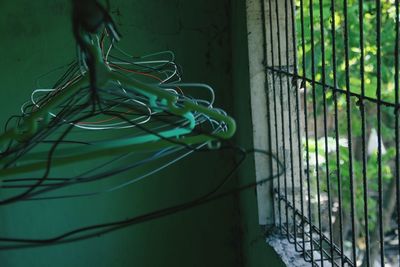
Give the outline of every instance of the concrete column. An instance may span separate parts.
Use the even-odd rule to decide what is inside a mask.
[[[257,188],[257,192],[259,212],[259,223],[264,226],[286,221],[286,207],[282,201],[279,207],[278,195],[284,196],[300,210],[300,180],[301,162],[299,156],[299,138],[298,119],[296,111],[298,102],[296,98],[297,83],[293,77],[285,75],[280,71],[293,73],[295,50],[293,46],[293,33],[291,15],[291,0],[247,0],[247,19],[249,50],[249,63],[254,147],[260,149],[269,151],[278,157],[281,163],[285,163],[283,174],[272,182],[265,183]],[[256,179],[259,181],[278,173],[282,168],[278,166],[277,162],[266,155],[256,153],[255,158]],[[293,221],[293,212],[289,208],[287,216],[290,225]],[[265,23],[266,34],[262,31]],[[264,10],[262,10],[262,1],[264,1]],[[282,217],[279,221],[279,209]],[[266,17],[264,21],[262,11]],[[264,43],[264,36],[266,40],[266,47]]]

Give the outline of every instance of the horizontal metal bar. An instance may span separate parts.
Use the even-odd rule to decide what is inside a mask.
[[[322,82],[316,81],[312,81],[312,79],[305,77],[304,76],[292,73],[285,70],[274,67],[269,66],[265,66],[265,68],[273,72],[290,76],[297,79],[304,80],[310,83],[313,83],[332,90],[335,92],[346,94],[348,93],[347,90],[338,88],[328,84],[323,84]],[[394,108],[400,109],[400,105],[395,103],[393,103],[383,100],[379,100],[377,99],[352,92],[349,92],[350,96],[355,97],[356,97],[361,100],[366,100],[373,103],[389,107]]]

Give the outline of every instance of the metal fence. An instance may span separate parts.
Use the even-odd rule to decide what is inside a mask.
[[[274,184],[276,219],[277,226],[310,265],[321,266],[400,266],[399,226],[400,206],[400,196],[399,57],[399,0],[372,1],[362,0],[261,0],[264,38],[267,101],[269,128],[269,146],[285,166],[285,172]],[[279,172],[279,166],[271,161],[271,170]]]

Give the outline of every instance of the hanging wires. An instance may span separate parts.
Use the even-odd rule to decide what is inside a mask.
[[[167,141],[171,141],[157,133],[164,129],[188,126],[186,119],[177,117],[162,108],[163,104],[157,103],[161,109],[155,110],[148,107],[146,103],[147,99],[128,88],[123,88],[119,82],[107,88],[83,88],[58,108],[49,113],[52,118],[53,123],[48,129],[44,129],[31,138],[30,142],[15,147],[2,154],[2,161],[8,161],[3,166],[7,168],[12,168],[14,163],[22,158],[38,144],[50,144],[53,151],[59,146],[94,145],[92,141],[70,138],[66,141],[65,136],[78,136],[74,132],[79,133],[77,129],[83,130],[98,131],[101,135],[103,130],[117,131],[124,131],[135,127],[139,132],[130,133],[131,136],[140,135],[140,132],[154,135]],[[214,108],[215,94],[213,89],[208,85],[196,83],[180,83],[181,75],[178,66],[174,61],[175,55],[170,51],[164,51],[138,57],[134,57],[115,45],[113,39],[105,38],[109,34],[105,29],[101,36],[93,38],[98,41],[102,48],[105,62],[110,68],[125,75],[134,75],[136,80],[141,78],[145,82],[154,81],[160,89],[165,90],[177,97],[177,107],[184,101],[189,101],[204,106],[224,115],[227,115],[223,110]],[[40,81],[62,68],[57,69],[39,77],[36,83],[39,88],[33,91],[30,101],[24,103],[21,108],[22,115],[17,121],[17,128],[23,118],[40,109],[54,97],[89,73],[88,65],[78,61],[67,64],[65,73],[51,86],[47,90]],[[39,178],[29,177],[13,179],[5,179],[4,189],[17,189],[33,187],[21,195],[4,200],[0,204],[9,204],[19,200],[29,200],[33,195],[38,196],[34,189],[43,188],[40,192],[51,191],[72,184],[98,180],[80,176],[69,178],[65,177],[52,179],[49,175],[52,164],[47,164],[45,176]],[[201,113],[194,112],[194,118],[197,126],[208,124],[212,129],[210,137],[219,132],[227,130],[227,126],[216,121]],[[198,88],[208,92],[210,96],[209,100],[192,97],[189,92],[184,93],[185,88],[191,89]],[[69,129],[60,134],[61,138],[54,140],[53,135],[60,131],[60,126]],[[116,173],[111,171],[91,178],[98,178],[111,176]],[[118,61],[114,61],[114,47],[118,53]],[[50,155],[44,161],[51,162],[54,155]],[[175,145],[181,145],[180,141],[170,142]],[[83,114],[80,119],[75,118],[77,114]],[[127,170],[134,167],[120,168],[120,170]],[[55,180],[64,182],[54,184]],[[203,135],[204,131],[195,130]],[[66,125],[72,125],[76,130]],[[156,158],[165,155],[161,153]],[[185,153],[186,157],[191,153]],[[36,183],[26,183],[27,181]]]
[[[72,230],[51,238],[43,239],[8,238],[2,237],[0,238],[0,242],[11,243],[10,245],[0,245],[0,250],[19,249],[34,247],[45,246],[61,244],[75,242],[95,237],[141,223],[157,219],[196,207],[248,189],[265,183],[283,174],[281,173],[276,174],[261,180],[257,182],[248,184],[231,190],[227,190],[220,192],[223,188],[234,176],[236,172],[245,160],[248,154],[261,153],[272,157],[280,166],[282,171],[284,167],[280,161],[272,154],[266,151],[255,149],[245,150],[241,148],[232,146],[227,146],[220,149],[233,149],[241,156],[238,162],[218,184],[211,190],[193,200],[176,205],[150,212],[123,220],[106,223],[87,226]]]
[[[103,12],[102,21],[91,21],[84,18],[89,6],[98,3],[93,0],[83,3],[75,0],[74,32],[78,45],[78,59],[65,66],[67,71],[51,86],[42,86],[40,81],[53,72],[48,73],[38,79],[37,89],[33,91],[30,100],[24,103],[21,108],[22,115],[11,117],[6,126],[14,122],[16,128],[22,126],[25,119],[40,110],[56,96],[88,75],[90,79],[89,86],[81,89],[49,112],[49,124],[45,127],[40,127],[29,139],[18,143],[14,141],[10,143],[5,151],[1,151],[0,162],[2,170],[13,169],[21,160],[34,161],[44,166],[42,175],[33,174],[25,177],[3,177],[2,190],[22,190],[0,200],[0,205],[7,205],[22,201],[28,201],[88,197],[116,191],[138,182],[163,170],[195,152],[204,152],[222,150],[230,150],[240,155],[239,160],[217,186],[200,196],[192,200],[123,220],[83,227],[46,239],[0,237],[0,249],[6,250],[36,246],[51,245],[79,241],[110,232],[129,226],[177,213],[262,184],[280,175],[279,173],[258,182],[249,184],[232,190],[223,190],[250,153],[261,153],[274,157],[281,172],[285,169],[280,161],[268,152],[255,149],[248,150],[232,145],[211,148],[208,142],[192,145],[182,142],[185,137],[173,138],[163,135],[162,131],[173,129],[190,129],[193,135],[201,134],[220,141],[216,134],[227,131],[227,125],[199,112],[193,112],[195,128],[191,130],[188,120],[170,112],[163,101],[158,100],[156,108],[149,106],[146,97],[129,88],[125,88],[117,81],[104,87],[98,88],[94,60],[85,46],[85,42],[99,45],[105,65],[112,71],[158,87],[176,97],[176,107],[180,109],[186,101],[203,106],[225,116],[225,111],[213,107],[215,96],[214,89],[207,85],[196,83],[182,83],[181,69],[175,62],[175,56],[170,50],[137,57],[131,55],[118,47],[115,43],[119,36],[109,15],[102,6],[94,6],[99,12]],[[67,156],[68,148],[78,148],[83,150],[105,141],[105,130],[117,138],[136,137],[146,135],[154,136],[169,145],[144,155],[142,159],[127,165],[124,160],[129,159],[133,152],[116,156],[69,177],[60,177],[53,165]],[[70,186],[97,181],[122,174],[149,163],[164,159],[169,156],[176,157],[146,173],[134,177],[130,174],[129,179],[118,183],[104,190],[56,195],[48,193]],[[95,33],[100,24],[104,24],[105,29],[100,36],[92,35],[87,41],[83,39],[82,32]],[[196,96],[201,90],[209,95],[208,100]],[[35,157],[30,154],[37,149],[42,157]]]
[[[52,238],[38,240],[30,239],[0,238],[0,242],[11,243],[11,245],[0,246],[0,250],[13,249],[35,246],[51,245],[78,241],[114,231],[122,228],[162,217],[195,207],[241,191],[261,184],[280,175],[278,174],[259,182],[246,185],[237,189],[224,192],[217,194],[222,187],[226,184],[233,174],[244,160],[244,155],[233,169],[217,187],[206,194],[192,201],[181,204],[130,218],[130,219],[103,224],[93,225],[77,229]],[[149,173],[108,190],[108,192],[114,191],[127,185],[138,181],[151,174]],[[190,151],[183,155],[183,157],[195,151],[206,151],[201,149],[205,144],[193,148],[183,144],[184,147]],[[23,194],[24,200],[29,199],[24,197],[36,188],[42,186],[42,182],[36,182],[34,186],[30,186],[29,191]],[[242,155],[249,153],[269,153],[255,150],[245,152],[243,149],[235,148]],[[210,121],[210,125],[214,125],[215,133],[224,125],[218,125],[215,121]],[[64,196],[59,196],[60,198],[65,197],[79,197],[99,194],[97,192],[84,195]],[[71,179],[55,178],[51,180],[64,182],[69,181]],[[60,144],[61,140],[57,140],[53,145],[53,150]],[[105,175],[103,172],[103,177],[114,175],[118,172],[114,171]],[[81,182],[84,180],[77,177],[73,182]],[[93,110],[85,117],[89,117],[93,115]],[[97,177],[91,177],[92,179],[97,178],[101,178],[102,175],[97,175]],[[156,134],[150,130],[143,128],[143,130]],[[202,122],[208,121],[208,119],[203,117]],[[123,119],[123,115],[119,114],[112,115],[117,115]],[[80,117],[77,121],[81,121],[85,118]],[[124,119],[129,123],[134,124],[134,122]],[[175,144],[180,142],[168,140]],[[224,147],[220,149],[228,149],[233,147]],[[159,156],[166,152],[159,152],[158,155]],[[46,180],[44,176],[40,181]],[[47,185],[48,190],[52,185]],[[279,161],[277,165],[283,165]],[[53,185],[52,189],[58,187]],[[176,159],[169,164],[176,162]],[[65,116],[62,120],[66,121]],[[67,129],[71,128],[72,123]],[[114,112],[110,111],[111,115]],[[66,105],[65,108],[70,106]],[[35,194],[31,194],[33,197]],[[280,169],[283,170],[282,166]]]

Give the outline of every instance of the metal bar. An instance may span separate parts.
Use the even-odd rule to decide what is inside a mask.
[[[292,115],[291,98],[291,89],[290,76],[286,75],[286,79],[288,108],[289,140],[290,156],[289,154],[290,159],[291,179],[292,192],[292,197],[294,205],[296,204],[295,199],[295,188],[294,175],[293,152],[294,152],[293,147]],[[289,27],[288,18],[289,20],[288,11],[288,0],[285,0],[285,35],[286,43],[285,41],[286,51],[286,68],[289,73],[289,53],[290,55],[289,48]],[[295,217],[293,213],[293,232],[296,233],[296,228]],[[295,52],[292,57],[296,57]],[[295,245],[296,249],[297,251],[297,245]],[[289,224],[288,227],[289,229]]]
[[[272,82],[274,99],[273,104],[274,102],[274,121],[275,135],[276,154],[277,160],[280,160],[278,150],[279,152],[278,135],[277,113],[277,107],[275,99],[276,94],[275,83],[275,74],[273,74],[272,77]],[[273,32],[272,9],[271,0],[268,0],[269,12],[270,31],[271,49],[271,63],[273,67],[275,65],[274,58],[274,44],[273,39]],[[280,230],[282,225],[281,216],[281,207],[279,201],[278,204],[278,209],[279,218],[278,220],[279,224],[279,228]],[[277,179],[279,193],[280,191],[280,178]],[[280,173],[280,167],[278,163],[277,166],[277,173]]]
[[[302,158],[303,160],[301,140],[300,112],[299,93],[297,81],[298,77],[293,77],[293,82],[292,84],[295,88],[296,110],[297,130],[296,128],[297,134],[297,140],[298,140],[297,144],[299,164],[299,172],[300,194],[300,204],[301,214],[304,214],[304,205],[303,186],[304,188],[303,181],[303,170],[302,165],[303,167]],[[293,57],[293,70],[295,75],[299,74],[298,73],[297,64],[298,64],[297,60],[297,56],[296,49],[297,51],[296,38],[295,15],[295,8],[293,4],[294,0],[290,0],[291,19],[292,23],[292,33],[293,39],[292,37]],[[304,247],[305,238],[304,233],[304,224],[302,231],[303,237],[302,235],[303,249]],[[294,220],[296,220],[296,213],[294,213]],[[296,228],[295,231],[296,234]]]
[[[321,31],[321,44],[322,66],[322,72],[323,94],[323,111],[324,125],[325,151],[325,167],[327,188],[328,208],[329,236],[330,240],[333,240],[332,225],[332,208],[331,195],[329,167],[328,143],[327,115],[327,110],[326,91],[325,87],[326,81],[325,48],[325,40],[324,21],[323,4],[323,0],[319,0],[320,25]],[[330,242],[331,246],[330,247],[330,257],[333,258],[333,245],[332,247],[333,242]]]
[[[368,203],[368,188],[367,165],[366,137],[366,123],[365,104],[362,98],[359,102],[361,117],[361,123],[362,131],[361,135],[362,141],[362,166],[363,188],[364,212],[364,217],[365,231],[364,233],[365,237],[366,249],[365,253],[366,261],[366,267],[370,267],[370,241],[369,234]],[[360,42],[359,44],[361,53],[360,54],[360,68],[361,90],[361,96],[365,98],[365,88],[364,65],[364,28],[363,15],[364,13],[363,8],[364,2],[363,0],[359,0],[358,13],[359,11],[359,34]]]
[[[317,233],[322,235],[323,239],[324,240],[328,243],[330,242],[329,237],[322,233],[321,229],[317,226],[312,223],[312,221],[303,214],[302,214],[300,210],[297,209],[293,211],[300,217],[301,217],[302,221],[308,224],[312,230],[312,231],[317,232]],[[343,250],[339,247],[337,245],[333,244],[334,249],[339,255],[340,253],[343,263],[342,267],[346,263],[350,264],[351,266],[355,266],[351,259],[344,255]],[[279,196],[279,200],[284,202],[286,203],[284,204],[289,206],[289,208],[293,209],[293,206],[291,202],[284,198],[284,196],[280,195]]]
[[[319,228],[322,229],[321,216],[321,205],[320,192],[319,165],[319,161],[318,156],[319,152],[318,147],[318,133],[317,131],[318,127],[317,119],[316,98],[316,88],[315,84],[316,68],[315,56],[314,33],[314,13],[313,0],[309,0],[309,6],[310,24],[311,54],[311,73],[312,81],[311,85],[312,91],[313,118],[314,122],[314,134],[315,156],[315,165],[316,177],[317,197],[318,215],[317,213]],[[320,248],[320,252],[322,256],[322,238],[319,234]],[[322,265],[323,267],[323,263],[321,261]]]
[[[310,199],[311,199],[310,176],[309,169],[310,171],[309,155],[308,132],[308,122],[307,99],[307,92],[306,75],[307,77],[306,68],[306,61],[305,40],[304,17],[304,5],[303,0],[300,0],[301,31],[302,47],[302,81],[304,92],[303,101],[304,99],[304,127],[305,135],[306,163],[307,185],[307,191],[308,201],[307,199],[308,207],[308,212],[309,218],[312,218],[311,208],[311,204]],[[312,241],[313,237],[312,233],[312,229],[310,227],[310,241]],[[310,243],[311,250],[313,250],[313,242]],[[313,252],[311,255],[311,261],[313,261]],[[306,259],[306,255],[304,252],[304,259]]]
[[[375,104],[392,108],[396,108],[396,105],[397,104],[382,100],[378,101],[377,99],[370,97],[366,96],[362,97],[362,95],[353,92],[349,92],[349,93],[351,97],[355,97],[359,99],[368,101]],[[293,73],[288,73],[287,71],[279,69],[279,68],[272,67],[268,67],[270,70],[275,72],[280,73],[301,79],[303,79],[311,84],[312,80],[312,79],[305,77],[302,75],[296,75]],[[348,92],[344,89],[338,88],[338,87],[327,84],[325,84],[325,88],[328,89],[332,90],[333,93],[338,93],[347,94]],[[317,81],[313,82],[317,85],[323,86],[322,82]],[[331,51],[334,52],[336,51]]]
[[[334,261],[335,260],[340,259],[340,257],[330,257],[328,252],[325,251],[327,250],[322,250],[324,251],[324,255],[326,255],[326,259],[325,257],[323,260],[331,262],[333,266],[340,266],[339,264]],[[297,242],[291,242],[300,247],[304,252],[305,253],[309,254],[308,250],[306,248],[302,247],[302,244],[296,241]],[[296,236],[294,234],[289,232],[290,237],[293,238]],[[288,232],[289,230],[283,226],[283,231]],[[322,259],[315,259],[314,262],[316,261],[320,261]],[[311,261],[307,260],[305,261],[309,262]],[[328,239],[327,236],[326,239]],[[308,241],[307,243],[309,243]]]
[[[268,52],[267,54],[268,48],[267,35],[265,11],[265,0],[260,0],[261,6],[261,18],[263,23],[262,23],[263,45],[263,61],[264,67],[266,67],[268,63]],[[271,150],[272,146],[271,128],[270,101],[270,94],[269,79],[269,75],[267,71],[265,71],[265,83],[266,95],[267,117],[267,122],[269,131],[268,134],[268,146]],[[269,158],[268,162],[271,173],[273,173],[272,169],[273,165],[273,158],[271,157],[267,157]]]
[[[282,155],[283,159],[282,162],[285,169],[286,169],[286,157],[285,126],[284,112],[283,97],[283,88],[282,75],[279,75],[280,108],[281,116],[281,125],[282,133],[281,131],[282,141]],[[275,3],[276,26],[277,31],[276,31],[278,46],[278,64],[280,69],[282,69],[282,60],[281,55],[282,57],[281,44],[281,37],[280,39],[281,34],[280,30],[279,13],[279,2],[281,1],[276,0]],[[283,180],[284,191],[287,198],[287,175],[286,171],[284,171],[283,176],[284,182]],[[285,222],[287,226],[288,224],[288,210],[286,206],[285,208]],[[278,152],[279,154],[279,149]]]
[[[352,135],[351,114],[351,109],[350,86],[350,77],[349,54],[349,35],[348,12],[348,4],[347,0],[343,0],[344,8],[343,10],[344,14],[344,28],[345,26],[344,35],[345,57],[345,65],[346,87],[347,92],[346,95],[346,100],[347,130],[349,158],[350,197],[351,213],[351,220],[352,232],[351,236],[352,246],[352,256],[353,262],[356,262],[356,239],[355,234],[356,230],[355,225],[355,215],[356,217],[355,208],[354,186],[353,163]]]
[[[396,12],[396,22],[395,26],[396,28],[395,33],[396,31],[395,46],[395,73],[394,77],[395,81],[395,101],[396,105],[395,114],[395,131],[396,153],[396,157],[395,161],[396,167],[395,166],[396,172],[396,177],[395,175],[396,183],[396,188],[397,210],[397,219],[398,225],[397,223],[398,241],[398,257],[399,261],[398,262],[400,267],[400,124],[399,120],[400,112],[400,99],[399,76],[399,54],[400,32],[400,12],[399,8],[400,2],[399,0],[395,0]]]
[[[334,266],[341,266],[333,260],[336,260],[341,258],[341,254],[342,254],[341,250],[333,243],[332,246],[334,247],[334,251],[340,256],[340,257],[330,257],[328,252],[324,249],[323,251],[325,256],[327,257],[323,259],[326,261],[331,261]],[[309,250],[308,250],[300,243],[296,241],[292,242],[288,241],[291,243],[295,243],[303,249],[304,253],[308,255],[309,257]],[[345,257],[344,263],[348,263],[348,266],[354,266],[354,265],[349,258]],[[314,229],[312,230],[318,233],[321,233],[320,229],[316,226],[312,224],[310,226]],[[323,239],[323,240],[329,244],[330,241],[329,238],[322,233]],[[300,216],[303,216],[299,210],[296,210],[295,213]],[[287,232],[289,230],[283,226],[282,225],[282,230]],[[289,234],[293,239],[295,235],[289,232]],[[292,203],[288,203],[289,207],[293,209],[293,205],[290,204]],[[314,263],[315,261],[319,261],[322,259],[314,259]],[[282,197],[281,201],[285,201],[284,197]],[[307,222],[308,224],[309,222],[306,217],[304,217]],[[305,241],[307,242],[302,242],[305,243],[309,243],[312,241]],[[308,259],[304,259],[308,262],[310,262],[310,260]]]
[[[381,120],[381,106],[377,104],[377,120],[378,152],[377,158],[378,164],[378,212],[379,232],[380,254],[381,266],[384,266],[384,240],[383,217],[383,190],[382,167],[382,142],[381,135],[382,131]],[[380,0],[376,0],[376,35],[377,57],[377,86],[376,91],[377,99],[381,101],[381,80],[382,76],[381,67],[381,10],[381,4]]]

